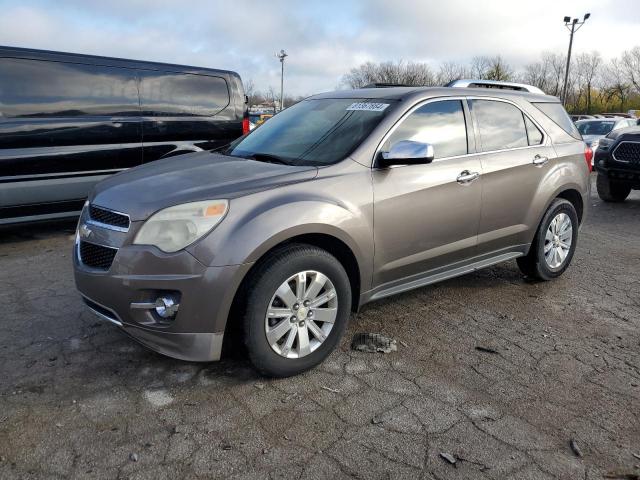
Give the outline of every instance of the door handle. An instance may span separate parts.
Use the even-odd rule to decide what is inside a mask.
[[[461,184],[466,184],[471,182],[478,178],[481,174],[477,172],[469,172],[468,170],[464,170],[466,171],[461,172],[457,178],[457,182]]]
[[[541,166],[545,164],[549,161],[549,158],[545,156],[537,155],[534,156],[533,163],[534,165]]]

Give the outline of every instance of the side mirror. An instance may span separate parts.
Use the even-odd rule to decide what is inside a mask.
[[[431,144],[407,140],[403,140],[396,143],[392,146],[389,152],[381,152],[377,162],[379,167],[387,167],[393,165],[410,165],[427,164],[432,162],[434,158],[434,149]]]

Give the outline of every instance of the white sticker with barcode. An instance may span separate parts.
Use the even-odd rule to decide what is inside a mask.
[[[349,111],[365,111],[380,112],[385,110],[390,104],[382,103],[362,102],[358,102],[350,105],[346,110]]]

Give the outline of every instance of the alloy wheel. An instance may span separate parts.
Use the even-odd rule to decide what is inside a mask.
[[[560,268],[565,261],[571,249],[573,230],[571,219],[566,213],[560,213],[553,218],[548,227],[545,235],[544,252],[545,260],[550,269],[555,269]]]
[[[330,279],[319,271],[302,271],[291,276],[279,286],[270,301],[265,318],[265,331],[267,340],[272,349],[282,357],[291,358],[301,358],[307,356],[321,346],[331,332],[337,316],[338,301],[336,289]]]

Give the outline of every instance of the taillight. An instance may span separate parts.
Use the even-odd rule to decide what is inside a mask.
[[[243,115],[242,126],[242,134],[244,135],[250,132],[250,122],[249,118],[248,113],[245,113],[244,117]]]
[[[593,171],[592,170],[592,162],[594,155],[593,151],[591,147],[587,145],[585,145],[584,156],[585,154],[585,160],[587,164],[589,172]]]

